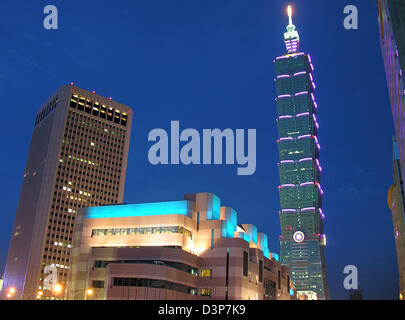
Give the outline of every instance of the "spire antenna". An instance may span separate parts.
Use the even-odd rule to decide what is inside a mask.
[[[292,20],[292,8],[290,4],[287,9],[287,11],[289,18],[289,26],[292,26],[293,25]]]

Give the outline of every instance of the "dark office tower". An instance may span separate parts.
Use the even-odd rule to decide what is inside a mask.
[[[66,281],[70,266],[70,257],[73,229],[78,208],[120,203],[123,199],[126,169],[132,118],[132,110],[128,107],[112,100],[74,86],[61,86],[39,110],[35,119],[34,128],[23,180],[5,271],[3,291],[11,299],[54,299],[63,298],[66,287]],[[56,291],[44,289],[44,279],[49,276],[48,269],[55,269],[58,275],[58,286]]]
[[[322,211],[322,198],[323,192],[320,182],[322,170],[319,161],[318,124],[316,116],[317,112],[317,105],[314,94],[315,86],[313,79],[313,73],[314,69],[309,55],[299,51],[299,36],[292,22],[291,13],[291,7],[289,7],[289,23],[284,38],[287,49],[287,53],[275,59],[277,96],[276,101],[279,116],[277,120],[279,137],[278,144],[280,160],[279,166],[280,182],[279,191],[281,207],[280,216],[281,231],[280,242],[281,263],[289,267],[291,276],[298,293],[316,294],[318,299],[329,299],[329,294],[324,254],[324,248],[326,240],[323,230],[324,215]]]
[[[389,195],[389,205],[393,215],[395,242],[396,242],[399,273],[399,295],[400,299],[404,299],[405,293],[405,233],[404,225],[405,213],[403,203],[403,186],[402,182],[405,176],[405,129],[404,125],[405,117],[404,99],[405,89],[404,73],[405,67],[405,0],[377,0],[382,53],[385,67],[389,94],[395,129],[396,134],[395,138],[396,142],[394,146],[394,179],[395,184],[390,188]]]
[[[393,163],[394,183],[389,190],[387,199],[389,207],[392,213],[394,231],[394,235],[396,246],[397,257],[399,276],[399,300],[405,300],[405,225],[404,214],[405,210],[404,193],[404,186],[401,174],[401,165],[397,145],[394,139],[393,144]]]

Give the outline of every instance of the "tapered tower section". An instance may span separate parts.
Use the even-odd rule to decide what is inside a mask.
[[[326,238],[323,231],[324,214],[322,210],[322,203],[323,191],[321,185],[321,177],[322,169],[319,161],[320,145],[318,139],[317,105],[314,93],[316,87],[314,81],[313,74],[314,68],[309,54],[299,52],[300,39],[298,33],[292,22],[292,9],[288,7],[289,23],[284,37],[287,53],[275,59],[277,96],[276,100],[278,113],[277,121],[279,138],[277,142],[279,151],[280,161],[278,165],[280,177],[279,193],[281,206],[280,217],[281,231],[280,242],[281,264],[289,266],[291,277],[298,292],[311,294],[315,292],[318,299],[328,299],[329,295],[324,254],[324,247],[326,243]]]

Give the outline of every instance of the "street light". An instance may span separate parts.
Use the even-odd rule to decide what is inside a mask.
[[[60,283],[56,283],[52,288],[53,293],[56,294],[60,294],[62,292],[63,288],[61,284]]]
[[[43,295],[43,291],[41,290],[40,289],[37,293],[37,299],[40,299]]]
[[[13,296],[16,292],[16,288],[15,287],[11,287],[9,288],[8,289],[8,293],[7,291],[6,297],[9,299],[13,297]]]

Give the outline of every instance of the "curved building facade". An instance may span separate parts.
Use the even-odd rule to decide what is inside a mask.
[[[231,208],[221,206],[219,198],[213,194],[207,193],[185,195],[185,200],[142,204],[126,204],[88,208],[80,210],[74,233],[74,246],[72,254],[72,266],[68,282],[67,299],[102,299],[115,300],[138,299],[158,300],[215,299],[227,300],[270,299],[295,299],[296,295],[290,280],[289,269],[278,262],[278,255],[269,252],[266,235],[257,231],[255,226],[247,224],[237,225],[237,213]]]

